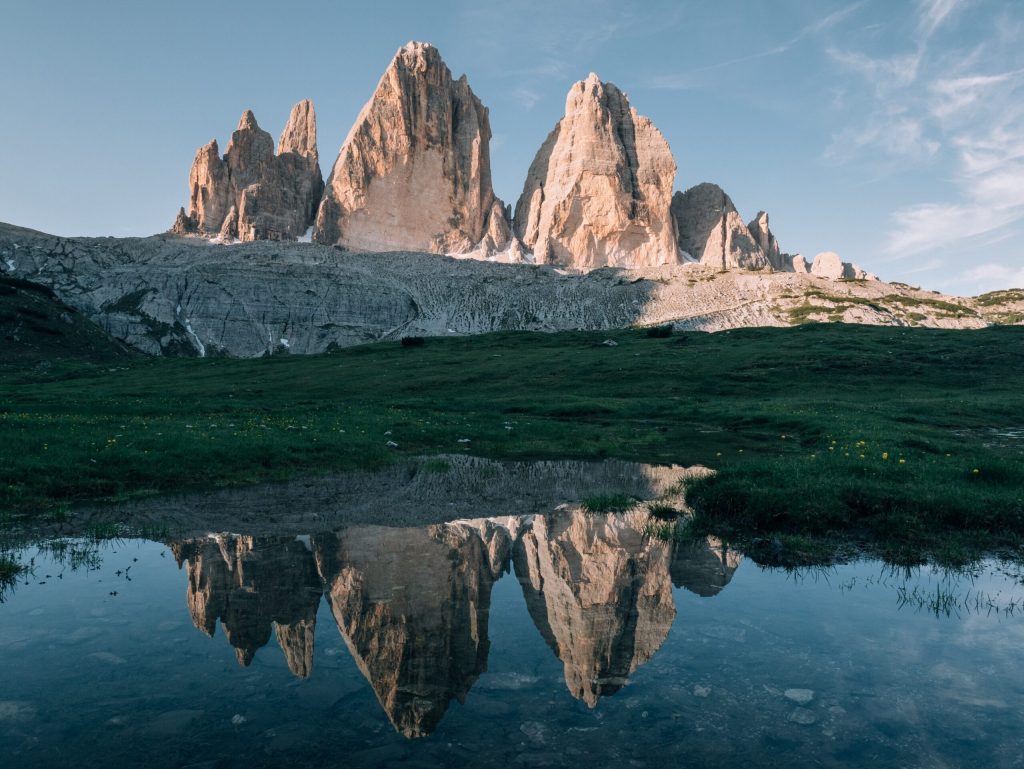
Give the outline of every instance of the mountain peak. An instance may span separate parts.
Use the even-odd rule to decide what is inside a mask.
[[[369,251],[413,251],[458,254],[472,251],[487,238],[489,247],[503,248],[509,237],[500,201],[496,208],[490,173],[489,144],[491,134],[487,110],[473,92],[465,76],[456,82],[434,45],[413,42],[399,50],[341,147],[316,219],[315,241]]]
[[[251,109],[247,109],[242,115],[240,119],[236,130],[240,131],[245,130],[260,130],[255,115]]]

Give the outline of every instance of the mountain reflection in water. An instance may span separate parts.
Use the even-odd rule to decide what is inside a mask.
[[[714,540],[689,544],[659,539],[651,507],[681,508],[680,481],[695,470],[617,462],[497,462],[468,457],[448,457],[292,484],[132,502],[116,510],[75,509],[48,531],[9,532],[8,552],[30,568],[0,596],[0,763],[5,768],[144,766],[162,769],[253,769],[264,766],[574,767],[596,755],[598,765],[678,766],[1019,766],[1024,747],[1019,718],[1024,691],[1015,672],[1024,636],[1024,567],[994,558],[952,573],[933,566],[901,570],[870,557],[797,572],[755,566]],[[586,513],[621,506],[625,497],[642,500],[622,512]],[[111,519],[133,523],[120,539]]]
[[[644,533],[649,517],[641,508],[625,513],[591,514],[578,507],[564,507],[549,514],[497,519],[484,518],[418,527],[355,526],[309,537],[255,537],[224,534],[173,542],[172,551],[187,573],[187,603],[195,627],[212,636],[218,619],[241,664],[248,666],[274,633],[292,673],[302,679],[312,674],[314,628],[321,595],[326,599],[340,634],[395,728],[408,737],[426,736],[438,726],[452,698],[462,702],[486,666],[489,649],[488,622],[492,585],[513,567],[537,630],[564,666],[566,684],[572,695],[590,706],[619,690],[633,671],[650,659],[667,637],[676,613],[671,586],[682,586],[701,596],[713,596],[727,584],[741,559],[712,540],[700,546],[665,542]]]

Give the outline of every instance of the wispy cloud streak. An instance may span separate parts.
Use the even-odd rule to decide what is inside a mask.
[[[648,82],[647,86],[654,89],[675,90],[689,89],[701,85],[701,74],[761,59],[777,56],[787,52],[804,40],[832,28],[866,4],[869,0],[859,0],[852,4],[820,18],[802,28],[792,37],[777,45],[761,51],[695,68],[683,72],[652,77]]]

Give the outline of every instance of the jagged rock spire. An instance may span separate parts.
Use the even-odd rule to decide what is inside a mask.
[[[677,164],[665,139],[649,119],[638,114],[622,91],[591,73],[587,79],[574,84],[567,95],[564,115],[539,150],[531,166],[515,212],[515,233],[527,248],[533,251],[538,261],[582,269],[605,266],[646,266],[675,263],[678,259],[669,209]]]
[[[747,225],[752,237],[768,260],[773,269],[780,271],[786,270],[787,266],[784,256],[781,252],[778,242],[771,230],[769,224],[769,216],[767,212],[761,210],[754,219]]]
[[[314,238],[317,242],[340,245],[355,250],[403,250],[448,253],[468,253],[489,235],[497,249],[506,246],[509,229],[502,204],[494,196],[491,180],[489,150],[491,134],[487,110],[473,92],[465,76],[455,81],[436,48],[430,44],[411,42],[398,51],[348,135],[335,162],[317,217]]]
[[[190,198],[188,214],[182,210],[172,228],[173,232],[247,241],[263,239],[293,239],[304,233],[312,223],[323,188],[316,144],[316,122],[312,102],[305,100],[296,104],[280,139],[276,156],[272,136],[260,128],[253,111],[245,110],[222,159],[215,139],[198,150],[190,174]]]

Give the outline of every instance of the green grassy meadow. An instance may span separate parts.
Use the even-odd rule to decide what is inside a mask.
[[[810,323],[793,328],[650,336],[644,331],[492,334],[472,337],[431,338],[417,348],[384,342],[317,356],[278,356],[256,360],[123,358],[96,363],[66,361],[42,369],[18,364],[0,365],[0,509],[9,520],[27,516],[58,517],[75,502],[230,486],[373,467],[410,455],[463,452],[494,458],[619,458],[654,463],[705,464],[718,472],[689,491],[701,530],[742,539],[793,535],[824,541],[841,534],[871,541],[937,543],[936,536],[967,538],[981,546],[1016,546],[1024,533],[1024,431],[1024,392],[1024,329],[1007,326],[968,332]]]

